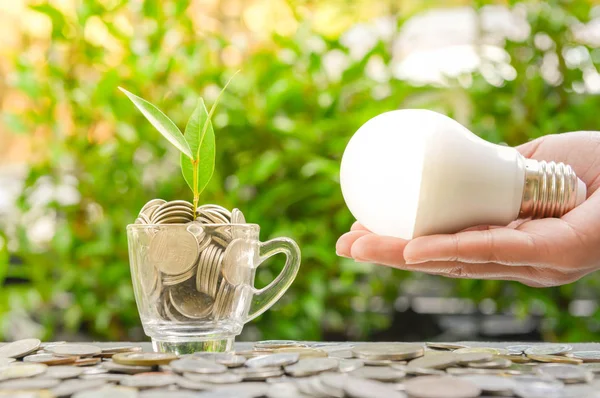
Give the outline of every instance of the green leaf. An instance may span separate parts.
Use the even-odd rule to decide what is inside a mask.
[[[131,93],[123,88],[119,87],[120,90],[125,93],[128,97],[152,125],[171,143],[190,159],[193,157],[192,152],[188,143],[179,129],[167,116],[154,105],[138,96]]]
[[[215,139],[213,126],[209,118],[209,114],[202,98],[200,98],[197,106],[189,120],[186,126],[185,133],[185,138],[192,152],[196,154],[193,160],[186,157],[182,154],[180,159],[181,167],[184,178],[196,196],[202,192],[210,180],[214,172],[215,162]],[[194,163],[197,163],[196,186],[194,183]]]
[[[239,71],[237,71],[227,82],[215,100],[209,112],[208,113],[203,99],[199,98],[198,104],[189,120],[185,130],[185,138],[191,150],[196,156],[192,159],[185,159],[182,155],[180,162],[184,178],[192,190],[194,197],[194,206],[196,206],[199,195],[204,189],[212,177],[215,166],[215,143],[214,130],[212,124],[211,119],[222,95],[232,80]]]

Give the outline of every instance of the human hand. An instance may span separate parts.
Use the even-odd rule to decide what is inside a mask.
[[[541,160],[562,162],[571,166],[587,187],[587,200],[561,218],[549,218],[526,221],[518,220],[505,227],[489,226],[470,228],[455,234],[445,234],[419,237],[409,241],[397,238],[376,235],[357,223],[352,226],[351,231],[340,237],[336,246],[337,255],[354,258],[357,262],[373,262],[400,269],[458,278],[514,280],[533,287],[547,287],[570,283],[600,268],[600,132],[576,132],[542,137],[516,148],[526,157]]]

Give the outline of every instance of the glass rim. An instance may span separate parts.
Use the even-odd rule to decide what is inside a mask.
[[[153,224],[138,224],[132,223],[134,224],[128,224],[126,227],[127,230],[137,228],[153,228],[162,227],[189,226],[189,224],[175,223]],[[230,224],[230,223],[226,224],[210,223],[207,224],[202,222],[201,227],[223,227],[230,226],[245,227],[260,228],[260,225],[255,223],[234,223]]]

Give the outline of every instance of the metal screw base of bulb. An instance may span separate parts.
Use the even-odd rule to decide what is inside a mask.
[[[539,161],[529,159],[525,159],[525,182],[519,218],[530,218],[534,219],[550,217],[560,217],[576,207],[578,179],[575,173],[571,167],[562,163]]]

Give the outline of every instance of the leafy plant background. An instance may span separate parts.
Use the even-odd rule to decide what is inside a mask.
[[[261,225],[261,239],[289,235],[302,246],[302,269],[289,291],[274,308],[246,327],[242,338],[318,339],[328,337],[367,339],[390,326],[395,299],[407,283],[442,284],[445,294],[472,298],[477,302],[493,296],[500,307],[523,317],[542,304],[545,308],[542,337],[547,340],[597,340],[600,335],[600,310],[588,317],[572,316],[568,310],[574,298],[597,298],[600,291],[600,273],[559,288],[537,289],[502,281],[446,280],[340,259],[335,255],[335,241],[354,221],[343,203],[338,180],[339,162],[348,139],[364,121],[382,112],[401,107],[422,107],[440,111],[458,119],[487,140],[515,145],[546,134],[597,128],[598,96],[574,91],[583,84],[583,67],[566,64],[563,53],[573,47],[587,55],[587,67],[597,68],[600,50],[573,41],[570,25],[589,21],[594,12],[589,2],[509,2],[526,10],[532,33],[523,41],[505,41],[516,76],[496,84],[478,72],[449,81],[447,86],[415,85],[399,79],[374,79],[364,72],[371,61],[391,65],[393,39],[381,38],[365,56],[355,60],[340,40],[341,29],[361,19],[360,10],[343,2],[329,2],[331,18],[319,28],[307,14],[315,2],[280,2],[277,9],[293,21],[292,29],[275,22],[275,28],[244,41],[235,10],[218,22],[199,18],[200,7],[195,2],[150,0],[77,1],[72,13],[51,2],[30,2],[27,9],[49,28],[45,34],[22,31],[19,51],[5,51],[0,70],[0,107],[4,131],[30,137],[29,167],[16,212],[0,220],[0,315],[5,339],[32,332],[15,325],[42,325],[34,332],[47,339],[79,333],[97,339],[143,339],[131,286],[125,229],[149,198],[192,199],[179,169],[177,154],[116,88],[121,85],[156,104],[182,128],[201,94],[209,106],[234,70],[243,69],[224,94],[214,117],[217,153],[215,174],[200,201],[243,209],[248,220]],[[394,16],[399,31],[409,17],[427,8],[422,2],[381,2],[381,13]],[[57,230],[46,242],[33,239],[31,231],[40,219],[50,220]],[[557,59],[558,79],[546,79],[541,65],[549,53]],[[266,285],[282,267],[275,260],[258,274],[257,285]],[[343,60],[342,74],[331,74],[325,61],[329,56]],[[535,42],[536,33],[547,35],[553,44],[543,50]],[[76,200],[61,200],[64,191],[74,193]]]

